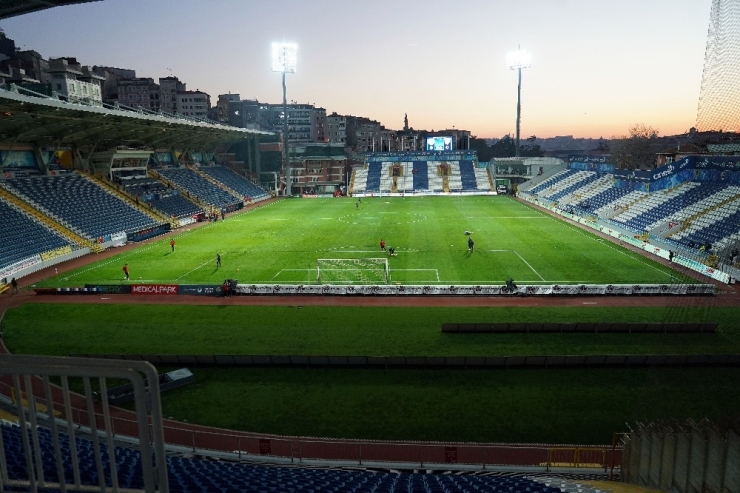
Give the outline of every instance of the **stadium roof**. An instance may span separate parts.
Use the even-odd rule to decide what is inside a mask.
[[[268,132],[239,128],[214,123],[148,113],[68,103],[57,99],[35,97],[0,89],[0,146],[11,146],[26,145],[56,147],[100,148],[113,146],[142,147],[155,149],[170,148],[213,148],[227,146],[253,136],[274,134]]]
[[[94,1],[102,1],[100,0],[3,0],[0,3],[0,19],[3,19],[54,7],[75,4],[88,3]]]

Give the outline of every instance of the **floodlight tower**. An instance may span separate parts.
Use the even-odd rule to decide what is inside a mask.
[[[531,64],[531,54],[525,50],[523,50],[519,47],[517,51],[508,53],[506,58],[509,69],[518,71],[518,82],[517,105],[516,136],[516,157],[520,157],[520,129],[521,107],[521,74],[523,68],[529,68]]]
[[[293,43],[272,43],[272,68],[273,72],[282,72],[283,104],[283,135],[284,157],[284,163],[283,167],[286,186],[286,194],[291,193],[292,189],[291,165],[289,159],[288,130],[288,115],[287,104],[286,81],[286,73],[295,73],[297,60],[297,45]]]

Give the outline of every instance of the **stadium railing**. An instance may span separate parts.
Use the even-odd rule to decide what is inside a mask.
[[[218,456],[225,456],[237,459],[253,459],[261,457],[270,460],[289,460],[295,463],[349,463],[361,466],[373,463],[402,463],[423,466],[434,464],[455,464],[471,466],[484,469],[490,466],[520,466],[538,468],[566,466],[565,461],[561,464],[553,461],[553,449],[579,450],[579,457],[589,457],[588,461],[582,460],[580,467],[599,468],[605,470],[611,464],[621,464],[622,452],[609,446],[595,446],[519,444],[446,443],[402,442],[300,437],[288,437],[193,426],[164,419],[162,429],[164,441],[168,449]],[[68,419],[79,427],[88,427],[107,422],[110,436],[117,439],[123,437],[136,437],[138,425],[133,412],[116,409],[115,413],[92,415],[84,408],[70,407]],[[4,381],[0,381],[0,392],[5,395],[12,395],[11,385]],[[83,404],[84,397],[70,392],[72,403]]]
[[[0,489],[21,487],[34,491],[41,489],[60,489],[91,490],[81,482],[81,474],[85,466],[84,457],[78,456],[76,447],[70,447],[69,455],[63,452],[59,445],[66,440],[75,444],[75,434],[87,434],[91,438],[93,458],[96,465],[100,491],[110,487],[115,492],[118,488],[118,473],[114,450],[114,425],[116,409],[108,406],[106,379],[121,379],[129,382],[134,390],[135,411],[128,411],[127,435],[136,439],[142,460],[142,477],[144,490],[166,493],[169,489],[164,445],[158,375],[154,367],[145,362],[86,359],[63,357],[12,355],[3,354],[0,360],[0,386],[3,392],[0,398],[5,408],[15,411],[21,434],[22,448],[26,463],[25,474],[10,480],[1,434],[0,439]],[[41,444],[47,437],[43,435],[48,431],[54,444],[52,456],[45,454],[42,460]],[[70,379],[82,378],[85,395],[75,394],[69,390]],[[92,386],[97,384],[100,403],[96,404]],[[71,467],[73,479],[70,483],[64,467]],[[61,387],[50,382],[60,378]]]

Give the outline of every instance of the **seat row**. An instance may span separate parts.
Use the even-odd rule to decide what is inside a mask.
[[[241,463],[177,456],[167,456],[169,490],[175,493],[282,492],[422,493],[497,492],[562,493],[561,488],[515,474],[508,476],[401,473],[253,465]],[[25,455],[20,427],[5,422],[0,428],[9,480],[28,480]],[[116,446],[114,452],[119,488],[143,488],[141,457],[138,450]],[[75,444],[82,483],[91,486],[98,486],[98,477],[95,448],[91,441],[77,436]],[[47,481],[58,481],[52,434],[48,429],[39,428],[40,447],[44,476]],[[106,485],[111,486],[109,455],[105,444],[101,443],[99,449]],[[71,460],[71,444],[65,433],[58,434],[61,456]],[[65,460],[63,474],[67,483],[73,483],[73,469],[69,460]]]
[[[133,232],[158,225],[156,220],[134,207],[113,192],[106,189],[90,178],[75,173],[58,176],[43,176],[8,179],[3,181],[3,185],[9,192],[35,207],[83,237],[93,239],[122,231]]]

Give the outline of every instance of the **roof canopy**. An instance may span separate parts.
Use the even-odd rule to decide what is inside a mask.
[[[54,7],[75,4],[86,3],[99,0],[3,0],[0,4],[0,19],[3,19]]]
[[[0,146],[26,145],[54,147],[74,146],[80,148],[108,148],[114,146],[156,148],[211,148],[227,146],[256,135],[272,135],[272,133],[174,117],[69,103],[55,99],[48,99],[29,96],[10,91],[0,90]]]

